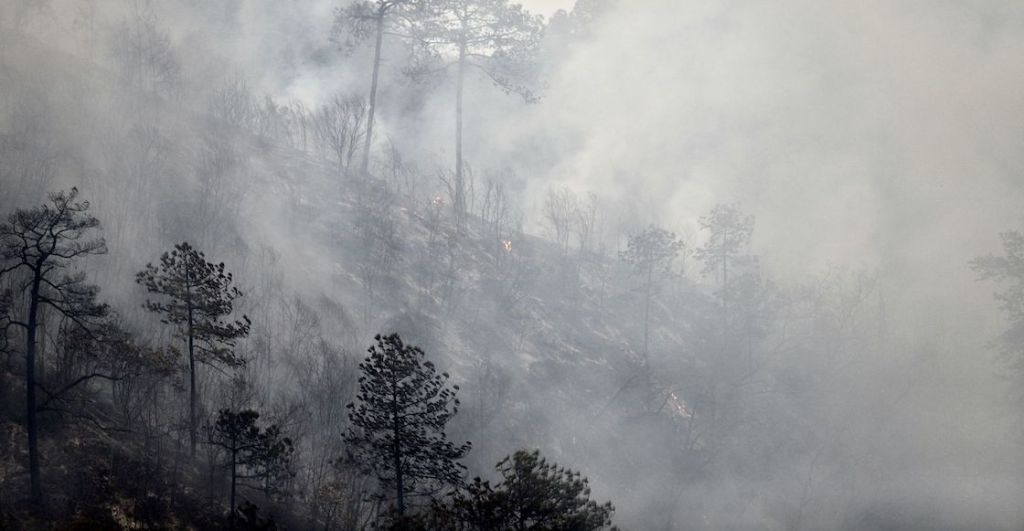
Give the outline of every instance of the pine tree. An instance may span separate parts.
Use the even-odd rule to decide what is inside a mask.
[[[662,275],[671,272],[672,263],[685,246],[681,241],[677,240],[675,234],[652,225],[643,231],[629,238],[626,250],[620,253],[620,258],[631,266],[637,274],[643,278],[645,299],[644,310],[643,354],[646,361],[648,355],[649,339],[649,324],[650,304],[654,285],[657,279],[655,275]]]
[[[352,449],[352,457],[375,474],[381,485],[383,498],[394,498],[399,519],[405,515],[408,497],[428,495],[461,482],[465,467],[455,460],[464,457],[472,445],[468,442],[458,447],[447,439],[444,427],[456,413],[459,403],[456,397],[457,386],[447,387],[448,373],[438,374],[433,364],[424,360],[424,352],[418,347],[404,344],[397,334],[375,337],[377,344],[368,350],[369,355],[360,365],[361,373],[357,401],[348,405],[352,427],[344,439]]]
[[[694,257],[704,264],[703,273],[717,275],[720,284],[723,308],[727,305],[730,285],[729,274],[738,267],[751,264],[754,258],[744,253],[749,246],[754,226],[754,217],[742,213],[738,206],[721,204],[715,206],[710,213],[700,218],[699,223],[702,229],[708,232],[708,240],[704,246],[695,250]]]
[[[74,187],[68,192],[60,192],[49,195],[50,204],[26,210],[18,210],[10,215],[7,222],[0,224],[0,279],[10,280],[13,289],[2,297],[6,302],[1,304],[13,312],[0,320],[5,338],[11,327],[23,331],[25,362],[26,412],[30,484],[30,498],[36,503],[43,501],[38,444],[37,402],[36,393],[40,383],[36,377],[38,334],[44,308],[48,308],[63,318],[86,329],[93,328],[95,319],[107,315],[108,307],[95,301],[99,288],[85,283],[84,273],[67,273],[78,259],[91,255],[104,254],[108,250],[102,238],[88,239],[86,235],[99,227],[99,221],[87,213],[89,202],[77,202],[78,190]],[[23,302],[24,310],[17,311],[17,302]]]
[[[434,520],[425,527],[483,531],[549,530],[554,531],[588,531],[602,529],[611,525],[611,518],[614,508],[610,502],[600,504],[590,499],[589,483],[580,473],[548,463],[537,451],[529,452],[520,450],[500,461],[495,467],[503,479],[494,487],[477,477],[447,505],[436,505],[429,518]]]
[[[539,451],[528,452],[521,450],[499,462],[496,468],[504,479],[498,491],[505,499],[512,529],[589,530],[599,529],[611,524],[610,516],[614,509],[610,502],[600,504],[589,499],[590,491],[588,481],[577,472],[550,464],[540,456]]]
[[[370,1],[365,0],[356,2],[336,12],[335,32],[346,31],[347,39],[344,44],[346,48],[351,48],[357,41],[373,37],[375,43],[368,103],[368,112],[361,165],[362,175],[368,174],[369,158],[372,145],[377,103],[378,83],[382,52],[383,38],[386,33],[394,33],[394,19],[399,17],[401,10],[412,4],[412,0],[378,0]]]
[[[463,131],[464,87],[467,70],[476,70],[506,92],[520,94],[527,102],[537,99],[530,85],[536,84],[537,71],[535,55],[543,32],[543,18],[529,13],[519,4],[504,0],[433,0],[413,3],[404,19],[404,27],[399,31],[406,36],[413,48],[415,64],[407,70],[408,74],[417,78],[446,70],[449,65],[455,65],[455,175],[452,185],[453,205],[457,219],[461,219],[466,208],[465,166],[463,152]]]
[[[1018,405],[1024,398],[1024,231],[1013,230],[1000,233],[1002,253],[997,255],[991,254],[975,258],[969,264],[981,280],[995,282],[1002,290],[993,293],[1006,319],[1007,327],[994,342],[992,346],[999,350],[1000,358],[1008,372],[1008,378],[1012,387],[1012,401]]]
[[[176,327],[178,336],[186,342],[189,368],[189,427],[191,454],[195,455],[197,438],[197,403],[196,376],[197,362],[212,366],[238,367],[244,364],[244,360],[236,356],[232,350],[237,339],[247,336],[250,329],[250,319],[243,315],[241,320],[229,321],[223,319],[233,312],[234,301],[242,295],[241,291],[232,286],[233,276],[225,271],[225,265],[208,262],[203,254],[185,242],[175,246],[172,251],[161,256],[159,267],[149,263],[135,278],[150,293],[161,296],[158,301],[147,300],[144,307],[150,311],[161,315],[162,322]]]
[[[757,256],[748,253],[754,228],[754,217],[743,213],[737,205],[719,204],[699,220],[700,227],[707,233],[707,242],[693,253],[695,258],[703,263],[703,274],[716,276],[719,282],[720,326],[721,348],[732,351],[746,351],[745,371],[754,371],[754,341],[758,327],[755,323],[759,316],[769,315],[768,308],[759,307],[767,304],[768,287],[757,269]]]
[[[290,475],[289,466],[294,449],[291,439],[283,436],[279,427],[273,424],[262,430],[258,425],[259,413],[249,410],[235,412],[228,409],[223,409],[218,412],[217,422],[212,426],[209,443],[224,450],[228,456],[227,466],[231,476],[230,505],[231,509],[231,527],[235,528],[237,487],[239,480],[260,480],[263,484],[252,487],[270,491],[275,482]]]

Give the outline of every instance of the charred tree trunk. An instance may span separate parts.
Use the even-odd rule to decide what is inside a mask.
[[[237,450],[232,449],[231,454],[231,479],[230,502],[230,527],[232,531],[236,528],[236,505],[237,463]],[[233,446],[237,446],[237,442],[233,442]]]
[[[375,117],[376,101],[378,86],[379,71],[381,59],[384,13],[378,13],[376,24],[376,36],[374,57],[370,92],[368,104],[368,117],[366,135],[364,146],[361,171],[364,176],[368,173],[369,160],[373,136],[373,132]]]
[[[190,448],[190,455],[194,458],[196,454],[197,443],[196,394],[196,362],[194,353],[193,320],[191,310],[189,310],[188,333],[189,373],[190,384],[189,407],[189,426]]]
[[[25,369],[27,429],[30,479],[30,497],[33,504],[37,506],[42,502],[42,492],[38,445],[38,431],[36,397],[36,380],[35,376],[38,318],[40,295],[40,288],[42,280],[41,263],[33,270],[33,278],[30,296],[30,303],[26,329],[26,369]]]
[[[405,502],[404,497],[405,493],[403,472],[402,467],[402,452],[400,439],[401,429],[401,423],[400,414],[398,410],[398,397],[393,392],[393,428],[394,432],[393,437],[393,449],[392,454],[395,471],[397,506],[399,518],[405,515]]]

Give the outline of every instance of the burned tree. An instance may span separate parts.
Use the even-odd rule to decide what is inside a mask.
[[[314,120],[315,131],[323,149],[331,152],[337,160],[339,171],[344,172],[348,171],[356,151],[366,132],[366,126],[363,122],[366,118],[366,104],[360,97],[343,97],[338,95],[320,109],[315,115]]]
[[[197,427],[197,404],[196,375],[197,363],[213,366],[237,367],[244,364],[244,360],[235,355],[233,348],[237,340],[248,335],[250,328],[250,319],[243,315],[241,320],[227,321],[226,317],[232,313],[235,300],[242,296],[241,290],[232,286],[233,276],[225,270],[224,263],[215,264],[207,261],[205,255],[184,241],[161,256],[159,267],[150,263],[136,275],[136,281],[151,293],[159,296],[158,300],[148,300],[143,307],[161,316],[161,322],[175,327],[177,336],[186,343],[188,360],[189,386],[189,431],[191,454],[195,456]]]
[[[361,166],[361,170],[364,175],[368,172],[370,152],[372,145],[374,124],[376,111],[379,74],[384,34],[390,32],[399,11],[411,4],[414,0],[378,0],[374,1],[358,1],[336,12],[335,32],[345,31],[348,36],[344,46],[351,47],[358,41],[373,37],[375,44],[369,96],[367,102],[367,114]]]
[[[68,192],[53,193],[49,197],[49,204],[26,210],[16,210],[0,228],[0,279],[10,283],[12,299],[8,302],[13,314],[3,320],[5,336],[13,329],[20,330],[24,341],[27,432],[31,499],[38,504],[42,499],[38,442],[37,393],[40,383],[36,378],[38,338],[44,308],[51,310],[61,317],[86,329],[93,327],[93,320],[107,314],[107,306],[96,302],[97,288],[86,283],[84,273],[69,272],[79,259],[105,253],[107,249],[103,238],[89,238],[90,233],[99,228],[99,220],[87,213],[90,203],[78,200],[78,188],[73,188]]]
[[[551,236],[558,247],[562,258],[566,258],[569,254],[571,233],[577,218],[578,202],[576,195],[568,188],[550,189],[545,197],[543,208],[544,219],[550,229]]]

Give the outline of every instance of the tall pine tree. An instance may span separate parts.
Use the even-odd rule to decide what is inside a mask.
[[[407,38],[412,47],[414,63],[406,72],[415,78],[420,78],[455,67],[455,176],[451,185],[456,218],[461,220],[467,206],[463,144],[464,89],[467,72],[475,70],[506,92],[519,94],[527,101],[535,101],[537,97],[532,87],[539,84],[537,63],[535,55],[543,33],[543,17],[527,12],[520,4],[504,0],[435,0],[427,2],[413,2],[403,19],[405,26],[398,31]]]
[[[30,481],[30,497],[35,504],[43,500],[38,442],[37,391],[40,385],[36,375],[38,362],[36,356],[40,341],[39,329],[43,324],[43,310],[49,309],[62,318],[87,330],[94,326],[96,318],[105,316],[109,309],[96,301],[98,287],[85,283],[85,273],[73,272],[77,261],[90,255],[105,254],[107,249],[103,238],[89,238],[99,227],[99,221],[88,213],[89,203],[78,199],[78,190],[73,188],[69,191],[50,194],[48,204],[30,209],[14,211],[5,223],[0,223],[0,279],[9,280],[14,289],[1,297],[0,306],[14,311],[11,315],[1,316],[5,341],[9,328],[20,329],[24,343],[26,399],[26,420]]]
[[[378,83],[382,56],[383,36],[395,31],[393,18],[399,18],[401,10],[413,4],[413,0],[363,0],[351,4],[344,8],[338,9],[336,13],[335,33],[347,33],[345,48],[351,48],[357,41],[372,37],[375,43],[368,103],[368,113],[361,165],[362,175],[368,174],[370,152],[372,145],[377,103]]]
[[[649,340],[649,324],[650,308],[653,288],[657,281],[657,276],[666,275],[671,272],[672,263],[684,248],[684,244],[676,238],[675,233],[651,225],[643,231],[630,237],[625,251],[620,252],[620,258],[631,266],[636,274],[642,277],[644,284],[644,306],[643,355],[646,362],[648,356]]]
[[[245,361],[234,354],[233,348],[237,339],[247,336],[250,329],[250,319],[243,315],[241,320],[225,320],[233,311],[234,300],[242,296],[241,291],[232,286],[233,278],[223,263],[215,264],[207,261],[205,255],[184,241],[161,256],[160,265],[147,264],[146,268],[137,274],[137,283],[144,286],[148,292],[160,296],[159,300],[147,300],[144,306],[150,311],[161,315],[162,322],[176,327],[178,336],[186,343],[189,369],[189,428],[191,455],[195,455],[197,438],[197,401],[196,376],[197,362],[212,366],[238,367]]]
[[[458,447],[448,440],[444,430],[447,422],[456,414],[459,402],[456,397],[457,386],[448,387],[448,373],[439,374],[420,348],[404,344],[397,334],[375,337],[377,344],[368,350],[369,355],[360,365],[361,373],[357,402],[348,405],[352,427],[344,439],[353,450],[353,458],[373,471],[381,484],[383,498],[394,498],[399,519],[405,515],[408,497],[430,494],[461,482],[465,467],[455,461],[466,455],[472,445],[468,442]]]

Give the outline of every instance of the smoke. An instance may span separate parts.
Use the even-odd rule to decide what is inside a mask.
[[[793,450],[792,467],[758,481],[708,480],[681,487],[655,463],[642,461],[657,448],[637,448],[636,462],[653,470],[650,485],[627,485],[628,466],[609,464],[623,450],[603,445],[605,436],[658,431],[555,406],[558,389],[537,389],[537,403],[518,405],[517,415],[545,417],[554,430],[599,439],[560,447],[575,468],[591,471],[597,495],[617,501],[627,522],[650,522],[651,498],[666,493],[689,500],[674,522],[713,527],[703,516],[727,514],[754,498],[729,524],[739,529],[801,510],[766,503],[772,490],[789,494],[793,506],[818,504],[815,522],[855,521],[864,526],[1011,528],[1020,522],[1021,454],[1010,438],[1000,368],[986,344],[1004,326],[988,285],[976,283],[966,261],[999,248],[998,232],[1023,224],[1024,178],[1024,4],[1008,0],[824,2],[809,0],[687,2],[618,0],[601,3],[586,34],[543,50],[545,86],[539,103],[527,103],[478,76],[467,80],[465,154],[477,174],[511,172],[529,233],[543,234],[542,204],[549,189],[564,187],[601,198],[605,245],[614,252],[632,227],[655,223],[678,233],[691,249],[703,243],[697,219],[718,203],[738,203],[757,220],[753,243],[765,272],[787,292],[861,277],[875,280],[865,321],[889,334],[885,348],[862,344],[839,350],[834,366],[823,351],[801,352],[793,363],[827,391],[820,398],[824,437],[849,453]],[[143,11],[166,34],[182,66],[182,82],[204,98],[237,76],[255,93],[316,108],[338,94],[366,94],[370,52],[365,46],[343,55],[330,40],[336,1],[29,2],[18,0],[0,11],[3,32],[16,27],[25,40],[0,39],[0,83],[11,89],[0,96],[0,131],[17,136],[37,122],[46,124],[32,142],[74,155],[54,181],[82,185],[99,182],[116,157],[100,154],[109,138],[136,137],[133,131],[96,132],[88,119],[54,112],[78,104],[84,114],[131,114],[111,81],[67,82],[65,71],[116,72],[112,34]],[[301,189],[318,167],[312,164],[281,165],[265,152],[250,159],[268,193],[249,192],[239,210],[255,230],[244,238],[249,251],[273,254],[296,291],[347,301],[361,296],[356,279],[345,277],[322,287],[313,280],[337,274],[336,256],[319,248],[325,233],[348,230],[336,217],[308,211],[325,189]],[[417,86],[402,75],[403,47],[392,39],[385,44],[377,139],[393,142],[430,180],[422,186],[439,190],[434,174],[453,165],[454,95],[451,79],[441,76]],[[116,276],[153,257],[170,231],[148,218],[136,224],[126,212],[120,224],[137,230],[132,258]],[[154,189],[190,174],[194,147],[168,141],[168,160],[148,163]],[[164,113],[202,117],[208,101],[159,101]],[[0,182],[1,206],[38,193],[27,183]],[[107,188],[92,188],[98,208],[116,209],[122,191],[113,179]],[[547,16],[572,8],[571,0],[531,0],[526,7]],[[623,347],[587,344],[614,361]],[[169,118],[161,125],[171,138],[185,127]],[[561,347],[571,342],[532,322]],[[712,283],[688,270],[694,284]],[[41,96],[31,87],[58,86]],[[179,202],[153,208],[173,212]],[[665,358],[681,353],[663,346]],[[634,309],[621,302],[622,316]]]
[[[933,242],[970,251],[991,247],[992,240],[970,244],[980,230],[1013,224],[1020,195],[1022,97],[1016,89],[1024,73],[1017,60],[1024,42],[1019,30],[1023,10],[1008,3],[908,3],[866,2],[825,6],[816,2],[789,1],[769,4],[754,2],[616,4],[601,18],[592,38],[574,48],[552,80],[544,102],[532,109],[524,132],[567,130],[583,136],[540,181],[556,181],[614,196],[637,189],[660,204],[666,224],[687,226],[717,201],[740,201],[758,216],[759,245],[787,266],[818,267],[829,262],[877,264],[885,253],[931,260],[940,249]]]

